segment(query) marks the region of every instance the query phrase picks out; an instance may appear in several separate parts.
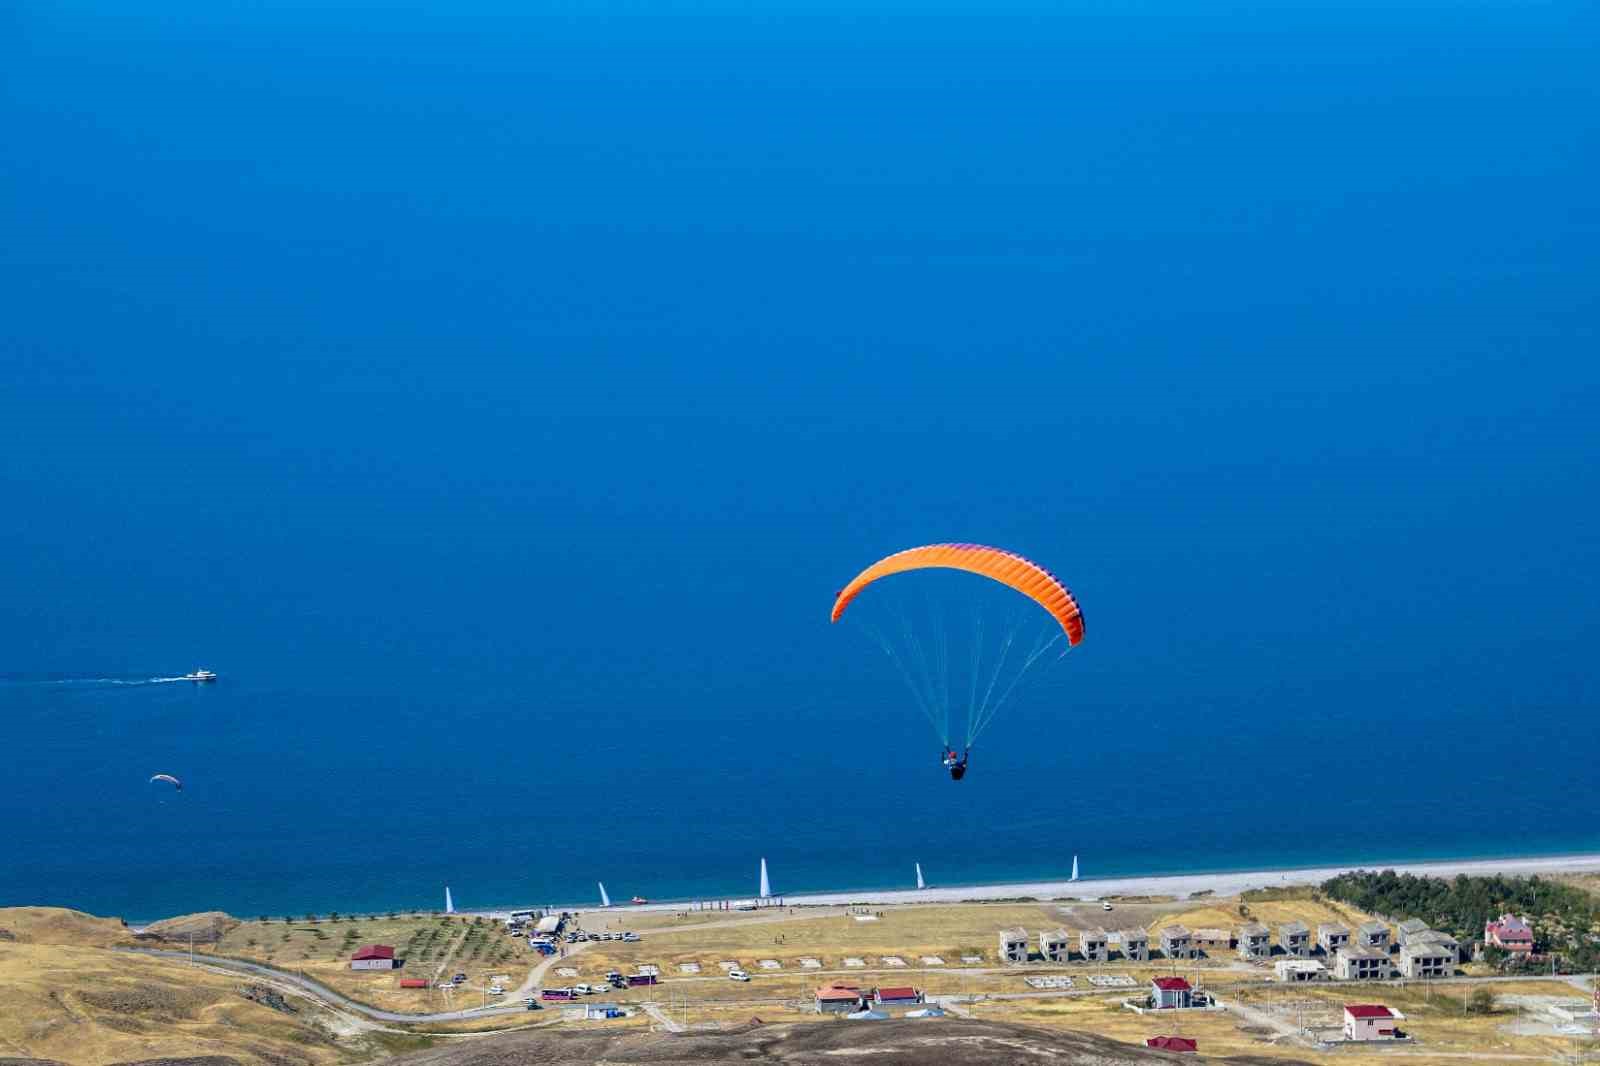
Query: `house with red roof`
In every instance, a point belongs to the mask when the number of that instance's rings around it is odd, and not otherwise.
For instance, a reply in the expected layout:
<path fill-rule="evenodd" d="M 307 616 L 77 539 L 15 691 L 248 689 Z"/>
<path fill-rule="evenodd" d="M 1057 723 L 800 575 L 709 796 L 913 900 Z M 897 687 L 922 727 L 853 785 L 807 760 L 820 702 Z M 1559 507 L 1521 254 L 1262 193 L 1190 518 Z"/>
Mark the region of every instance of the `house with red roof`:
<path fill-rule="evenodd" d="M 1532 953 L 1533 945 L 1533 936 L 1531 927 L 1525 920 L 1508 913 L 1495 920 L 1486 922 L 1484 938 L 1486 945 L 1500 948 L 1506 951 L 1525 956 Z"/>
<path fill-rule="evenodd" d="M 1158 976 L 1152 979 L 1151 1003 L 1155 1009 L 1190 1008 L 1193 1004 L 1193 990 L 1191 984 L 1184 978 L 1175 976 L 1165 977 Z"/>
<path fill-rule="evenodd" d="M 350 968 L 354 970 L 393 970 L 399 962 L 395 957 L 395 950 L 391 945 L 362 945 L 351 957 Z"/>
<path fill-rule="evenodd" d="M 820 1013 L 852 1013 L 860 1009 L 866 997 L 862 990 L 854 985 L 830 984 L 817 989 L 814 996 L 816 1010 Z"/>
<path fill-rule="evenodd" d="M 1170 1035 L 1150 1037 L 1146 1041 L 1146 1046 L 1153 1049 L 1182 1053 L 1197 1053 L 1197 1040 L 1180 1036 Z"/>
<path fill-rule="evenodd" d="M 1344 1006 L 1344 1038 L 1349 1041 L 1367 1041 L 1397 1039 L 1402 1035 L 1397 1023 L 1404 1018 L 1403 1014 L 1387 1006 L 1378 1004 L 1354 1004 Z"/>
<path fill-rule="evenodd" d="M 880 1007 L 913 1006 L 920 1005 L 923 1001 L 923 994 L 912 986 L 897 986 L 876 988 L 873 997 L 875 1005 Z"/>

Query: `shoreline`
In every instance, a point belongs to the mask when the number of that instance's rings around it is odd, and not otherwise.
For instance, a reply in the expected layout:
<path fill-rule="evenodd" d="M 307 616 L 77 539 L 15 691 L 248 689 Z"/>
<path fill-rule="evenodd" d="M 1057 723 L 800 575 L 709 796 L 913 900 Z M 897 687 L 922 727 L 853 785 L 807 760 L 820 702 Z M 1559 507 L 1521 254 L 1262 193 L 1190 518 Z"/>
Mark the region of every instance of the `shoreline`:
<path fill-rule="evenodd" d="M 1028 896 L 1039 900 L 1096 901 L 1109 896 L 1172 896 L 1180 900 L 1204 891 L 1223 899 L 1251 889 L 1313 885 L 1354 870 L 1389 870 L 1421 876 L 1452 877 L 1456 875 L 1600 873 L 1600 852 L 1563 855 L 1367 863 L 1257 870 L 1146 875 L 939 886 L 916 889 L 872 889 L 773 894 L 786 907 L 807 906 L 829 907 L 856 904 L 904 905 L 922 903 L 994 902 Z M 458 909 L 456 913 L 502 918 L 514 910 L 551 909 L 581 913 L 604 910 L 610 913 L 679 911 L 698 902 L 733 900 L 747 902 L 756 899 L 755 895 L 654 901 L 638 905 L 623 903 L 605 909 L 594 903 Z"/>

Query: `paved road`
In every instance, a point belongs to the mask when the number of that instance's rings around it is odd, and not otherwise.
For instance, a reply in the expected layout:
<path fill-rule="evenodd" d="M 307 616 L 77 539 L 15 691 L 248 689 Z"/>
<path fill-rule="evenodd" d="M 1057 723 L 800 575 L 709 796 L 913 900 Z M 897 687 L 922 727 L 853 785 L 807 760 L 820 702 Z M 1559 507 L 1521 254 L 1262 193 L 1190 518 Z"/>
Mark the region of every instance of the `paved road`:
<path fill-rule="evenodd" d="M 263 965 L 209 955 L 197 955 L 194 960 L 196 964 L 270 979 L 291 984 L 320 1000 L 377 1021 L 416 1023 L 448 1022 L 481 1018 L 490 1016 L 528 1013 L 524 1005 L 467 1009 L 435 1013 L 407 1013 L 382 1010 L 353 1000 L 314 980 L 295 973 Z M 120 951 L 189 962 L 189 952 L 144 948 L 116 948 Z"/>

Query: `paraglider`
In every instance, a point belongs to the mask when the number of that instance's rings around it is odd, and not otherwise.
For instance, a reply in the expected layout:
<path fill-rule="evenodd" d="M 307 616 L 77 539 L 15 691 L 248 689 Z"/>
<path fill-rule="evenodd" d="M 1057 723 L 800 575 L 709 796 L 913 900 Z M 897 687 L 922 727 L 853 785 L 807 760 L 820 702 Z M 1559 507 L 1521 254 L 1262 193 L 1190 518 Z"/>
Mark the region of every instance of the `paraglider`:
<path fill-rule="evenodd" d="M 969 595 L 958 603 L 954 613 L 935 613 L 932 634 L 919 636 L 914 621 L 896 610 L 891 624 L 879 627 L 864 619 L 862 624 L 902 675 L 923 712 L 940 736 L 941 765 L 958 782 L 967 772 L 972 744 L 1026 678 L 1032 683 L 1071 648 L 1082 642 L 1085 629 L 1083 613 L 1074 594 L 1048 569 L 1016 553 L 975 543 L 939 543 L 909 549 L 886 556 L 860 572 L 836 595 L 830 618 L 836 624 L 867 587 L 894 575 L 933 570 L 958 571 L 982 577 L 1024 596 L 1021 609 L 1002 591 L 983 594 L 1004 600 L 999 613 L 1023 615 L 1000 629 L 999 648 L 990 656 L 983 644 L 984 617 Z M 952 689 L 968 688 L 965 742 L 958 747 L 951 740 Z M 967 655 L 953 654 L 945 622 L 961 619 L 964 612 L 973 639 Z M 1017 644 L 1018 633 L 1030 625 L 1036 628 L 1043 620 L 1045 628 L 1028 652 L 1026 640 Z M 966 686 L 952 685 L 952 659 L 966 661 Z M 1032 610 L 1032 604 L 1045 611 L 1045 619 Z M 1046 654 L 1059 646 L 1059 654 L 1049 659 Z"/>
<path fill-rule="evenodd" d="M 167 782 L 175 786 L 175 791 L 183 791 L 183 785 L 180 779 L 172 775 L 164 773 L 157 773 L 149 778 L 149 783 L 154 783 L 158 781 L 162 781 Z"/>

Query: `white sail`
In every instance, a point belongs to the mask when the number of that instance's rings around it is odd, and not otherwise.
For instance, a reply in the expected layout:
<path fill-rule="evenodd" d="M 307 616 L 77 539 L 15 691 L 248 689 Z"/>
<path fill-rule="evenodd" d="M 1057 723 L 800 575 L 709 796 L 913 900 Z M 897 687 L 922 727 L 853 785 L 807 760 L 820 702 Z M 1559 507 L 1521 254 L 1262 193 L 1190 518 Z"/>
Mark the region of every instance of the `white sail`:
<path fill-rule="evenodd" d="M 610 907 L 612 905 L 603 882 L 597 882 L 601 901 L 602 907 Z"/>
<path fill-rule="evenodd" d="M 769 898 L 771 894 L 767 865 L 765 858 L 763 857 L 760 862 L 760 871 L 759 894 L 760 898 Z"/>
<path fill-rule="evenodd" d="M 916 887 L 920 890 L 926 887 L 920 863 L 915 863 L 916 877 Z"/>
<path fill-rule="evenodd" d="M 1075 881 L 1079 880 L 1078 856 L 1074 855 L 1072 870 L 1070 880 Z"/>
<path fill-rule="evenodd" d="M 445 906 L 445 914 L 451 914 L 455 913 L 450 887 L 446 886 L 444 890 Z"/>

